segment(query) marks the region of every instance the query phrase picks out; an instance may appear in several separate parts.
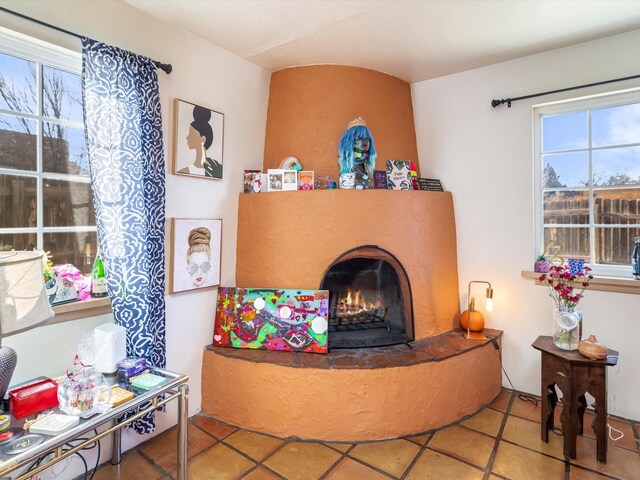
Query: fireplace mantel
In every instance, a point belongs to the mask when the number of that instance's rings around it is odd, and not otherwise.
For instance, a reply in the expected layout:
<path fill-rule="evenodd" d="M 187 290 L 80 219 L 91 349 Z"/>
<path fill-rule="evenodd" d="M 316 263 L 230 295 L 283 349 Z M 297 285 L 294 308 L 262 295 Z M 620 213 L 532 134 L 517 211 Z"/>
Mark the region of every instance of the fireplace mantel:
<path fill-rule="evenodd" d="M 458 280 L 455 223 L 452 194 L 448 192 L 377 190 L 317 190 L 305 191 L 240 194 L 238 224 L 236 275 L 236 285 L 241 287 L 288 288 L 318 289 L 328 266 L 344 252 L 361 245 L 375 245 L 392 253 L 404 267 L 409 278 L 413 299 L 414 333 L 416 339 L 430 337 L 450 330 L 456 326 L 459 316 Z"/>

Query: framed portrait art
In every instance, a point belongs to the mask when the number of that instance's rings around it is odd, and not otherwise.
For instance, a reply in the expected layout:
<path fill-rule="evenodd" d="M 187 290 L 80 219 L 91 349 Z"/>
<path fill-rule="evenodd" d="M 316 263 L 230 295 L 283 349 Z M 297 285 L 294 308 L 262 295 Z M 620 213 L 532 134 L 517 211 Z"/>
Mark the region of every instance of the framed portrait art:
<path fill-rule="evenodd" d="M 221 231 L 222 219 L 185 219 L 171 218 L 170 223 L 170 236 L 171 240 L 170 251 L 169 290 L 170 294 L 199 289 L 218 286 L 220 282 Z"/>
<path fill-rule="evenodd" d="M 178 99 L 174 100 L 174 139 L 173 174 L 185 175 L 211 179 L 222 179 L 223 173 L 223 144 L 224 114 L 204 107 Z"/>

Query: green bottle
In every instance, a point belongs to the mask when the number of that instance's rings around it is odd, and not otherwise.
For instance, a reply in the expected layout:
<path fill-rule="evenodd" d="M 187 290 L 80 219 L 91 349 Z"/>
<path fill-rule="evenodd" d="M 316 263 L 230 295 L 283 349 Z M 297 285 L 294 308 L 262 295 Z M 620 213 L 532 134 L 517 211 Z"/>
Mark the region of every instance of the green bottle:
<path fill-rule="evenodd" d="M 91 274 L 91 297 L 104 297 L 108 295 L 106 278 L 105 273 L 104 265 L 101 256 L 99 247 L 98 247 L 95 260 L 94 261 Z"/>

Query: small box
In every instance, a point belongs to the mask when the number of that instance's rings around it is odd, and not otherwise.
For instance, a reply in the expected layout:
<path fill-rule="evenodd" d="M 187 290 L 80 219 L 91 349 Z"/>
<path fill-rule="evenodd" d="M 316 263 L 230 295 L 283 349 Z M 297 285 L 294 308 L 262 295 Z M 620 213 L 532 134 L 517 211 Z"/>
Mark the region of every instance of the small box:
<path fill-rule="evenodd" d="M 29 426 L 29 433 L 36 433 L 46 435 L 57 435 L 77 425 L 78 425 L 80 417 L 76 416 L 59 414 L 51 414 L 37 420 Z"/>
<path fill-rule="evenodd" d="M 96 353 L 95 366 L 101 373 L 110 374 L 117 372 L 117 362 L 126 357 L 126 329 L 122 326 L 111 323 L 106 323 L 98 326 L 94 330 L 94 341 L 96 348 Z"/>
<path fill-rule="evenodd" d="M 110 403 L 114 407 L 118 406 L 133 398 L 134 398 L 134 393 L 130 391 L 120 387 L 120 386 L 115 385 L 111 387 L 111 394 Z"/>
<path fill-rule="evenodd" d="M 138 375 L 147 368 L 146 360 L 141 357 L 127 357 L 117 363 L 117 370 L 118 378 L 119 382 L 124 383 L 129 383 L 132 377 Z"/>
<path fill-rule="evenodd" d="M 9 392 L 11 413 L 15 418 L 20 419 L 28 416 L 54 407 L 59 404 L 57 395 L 58 385 L 52 380 L 48 378 L 36 383 L 15 389 Z"/>
<path fill-rule="evenodd" d="M 149 373 L 144 375 L 141 375 L 132 380 L 131 385 L 135 388 L 146 391 L 150 391 L 166 382 L 166 378 L 161 376 Z"/>

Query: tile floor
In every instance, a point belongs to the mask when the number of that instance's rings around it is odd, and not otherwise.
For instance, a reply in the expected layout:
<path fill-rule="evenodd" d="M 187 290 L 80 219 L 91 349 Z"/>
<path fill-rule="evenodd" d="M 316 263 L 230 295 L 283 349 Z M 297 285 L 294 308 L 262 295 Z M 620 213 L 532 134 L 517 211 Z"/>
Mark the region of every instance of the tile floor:
<path fill-rule="evenodd" d="M 591 430 L 585 426 L 585 435 L 577 437 L 578 458 L 569 462 L 563 461 L 561 436 L 552 433 L 548 444 L 540 440 L 540 407 L 520 399 L 510 390 L 503 390 L 491 405 L 461 423 L 423 435 L 385 441 L 353 444 L 309 442 L 282 439 L 235 428 L 200 414 L 190 420 L 188 432 L 189 479 L 300 480 L 382 480 L 386 479 L 429 480 L 495 480 L 502 479 L 519 480 L 550 479 L 569 480 L 640 479 L 640 422 L 610 418 L 609 423 L 625 434 L 618 442 L 610 440 L 606 464 L 598 464 L 595 459 L 595 441 Z M 98 480 L 135 480 L 174 479 L 176 466 L 176 432 L 174 428 L 125 453 L 120 466 L 105 465 L 98 470 L 94 478 Z M 590 418 L 585 417 L 585 425 L 590 425 Z"/>

